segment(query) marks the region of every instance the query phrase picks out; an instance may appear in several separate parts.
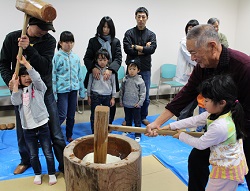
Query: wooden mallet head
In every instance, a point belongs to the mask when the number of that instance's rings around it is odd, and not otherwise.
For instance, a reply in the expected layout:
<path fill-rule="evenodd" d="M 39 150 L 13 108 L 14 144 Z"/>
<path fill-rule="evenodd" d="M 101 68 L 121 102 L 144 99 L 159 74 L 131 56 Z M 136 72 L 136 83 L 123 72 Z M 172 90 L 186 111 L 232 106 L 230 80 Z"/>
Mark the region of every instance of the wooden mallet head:
<path fill-rule="evenodd" d="M 27 28 L 29 21 L 30 17 L 34 17 L 40 20 L 47 22 L 52 22 L 56 17 L 57 16 L 55 8 L 50 4 L 42 1 L 40 0 L 16 0 L 16 8 L 19 10 L 24 12 L 25 13 L 24 17 L 24 21 L 22 31 L 22 35 L 26 35 Z M 16 75 L 18 75 L 20 66 L 20 64 L 17 59 L 15 70 Z M 23 51 L 22 47 L 19 47 L 18 54 L 18 58 L 20 58 L 21 59 Z"/>
<path fill-rule="evenodd" d="M 57 14 L 55 9 L 51 4 L 44 2 L 40 0 L 16 0 L 16 8 L 21 11 L 22 11 L 28 15 L 33 17 L 37 18 L 46 22 L 51 22 L 56 18 Z"/>

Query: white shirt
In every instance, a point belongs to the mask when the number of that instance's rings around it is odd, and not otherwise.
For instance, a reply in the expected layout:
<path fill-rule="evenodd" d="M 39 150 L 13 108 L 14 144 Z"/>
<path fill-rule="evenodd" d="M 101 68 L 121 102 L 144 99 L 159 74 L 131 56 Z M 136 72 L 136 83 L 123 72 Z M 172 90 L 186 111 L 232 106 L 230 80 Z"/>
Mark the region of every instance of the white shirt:
<path fill-rule="evenodd" d="M 185 37 L 181 39 L 180 43 L 180 47 L 178 53 L 177 66 L 176 71 L 176 75 L 173 79 L 185 85 L 187 82 L 193 70 L 194 66 L 196 66 L 197 63 L 196 62 L 191 60 L 191 56 L 187 49 L 186 44 L 186 37 Z"/>
<path fill-rule="evenodd" d="M 24 87 L 26 88 L 23 88 L 23 97 L 22 95 L 23 103 L 24 119 L 25 121 L 26 119 L 26 124 L 28 124 L 28 126 L 26 127 L 22 126 L 23 129 L 33 129 L 37 127 L 41 126 L 48 122 L 48 118 L 45 119 L 38 123 L 35 122 L 32 115 L 30 107 L 30 100 L 28 91 L 28 87 Z"/>

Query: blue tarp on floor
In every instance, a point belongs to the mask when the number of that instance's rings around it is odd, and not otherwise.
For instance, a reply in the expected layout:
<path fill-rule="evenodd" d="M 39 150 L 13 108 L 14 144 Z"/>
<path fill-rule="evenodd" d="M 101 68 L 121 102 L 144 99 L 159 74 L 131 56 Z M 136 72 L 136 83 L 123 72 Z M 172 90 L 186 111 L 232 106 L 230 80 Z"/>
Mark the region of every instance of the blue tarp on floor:
<path fill-rule="evenodd" d="M 142 148 L 142 156 L 154 155 L 163 165 L 171 170 L 177 176 L 187 185 L 188 179 L 188 175 L 187 162 L 189 154 L 192 148 L 188 145 L 179 141 L 178 139 L 175 139 L 169 136 L 147 137 L 143 135 L 142 136 L 140 144 Z M 13 172 L 16 166 L 16 165 L 20 163 L 20 157 L 18 152 L 16 136 L 16 130 L 5 130 L 0 132 L 0 181 L 5 180 L 30 176 L 34 176 L 32 168 L 30 168 L 20 175 L 13 175 Z M 80 137 L 90 134 L 90 122 L 82 123 L 74 125 L 74 132 L 73 137 L 74 139 Z M 47 171 L 46 164 L 44 156 L 41 150 L 39 155 L 43 170 L 42 173 L 46 175 Z M 248 191 L 246 183 L 239 185 L 237 191 Z M 118 125 L 122 124 L 123 118 L 114 120 L 113 124 Z M 148 119 L 151 123 L 158 115 L 153 116 L 149 116 Z M 134 134 L 127 135 L 134 139 Z M 65 126 L 62 126 L 63 131 L 65 135 Z M 121 134 L 121 132 L 113 132 L 111 133 Z M 55 160 L 57 168 L 58 164 L 56 160 Z M 166 124 L 173 120 L 169 120 Z M 145 127 L 144 125 L 141 126 Z"/>

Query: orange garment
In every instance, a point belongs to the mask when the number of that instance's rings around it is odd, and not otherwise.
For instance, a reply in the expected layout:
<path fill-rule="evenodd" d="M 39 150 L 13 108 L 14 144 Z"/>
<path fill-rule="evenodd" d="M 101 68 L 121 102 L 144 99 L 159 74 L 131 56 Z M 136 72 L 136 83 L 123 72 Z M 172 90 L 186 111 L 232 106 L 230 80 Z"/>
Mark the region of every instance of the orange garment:
<path fill-rule="evenodd" d="M 204 98 L 200 93 L 197 97 L 198 106 L 204 108 L 205 108 L 204 103 Z"/>

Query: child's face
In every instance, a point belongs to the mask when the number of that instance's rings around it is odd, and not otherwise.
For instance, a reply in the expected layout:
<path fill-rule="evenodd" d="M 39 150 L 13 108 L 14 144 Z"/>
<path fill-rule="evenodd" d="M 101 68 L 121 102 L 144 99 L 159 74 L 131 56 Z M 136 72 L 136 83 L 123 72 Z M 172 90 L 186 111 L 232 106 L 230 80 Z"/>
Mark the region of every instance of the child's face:
<path fill-rule="evenodd" d="M 98 65 L 102 68 L 106 67 L 108 63 L 109 60 L 105 57 L 103 55 L 99 55 L 97 61 Z"/>
<path fill-rule="evenodd" d="M 220 102 L 215 104 L 211 99 L 207 98 L 204 99 L 204 104 L 205 108 L 209 113 L 214 114 L 220 114 L 223 110 L 225 106 L 225 104 L 224 103 L 220 103 Z"/>
<path fill-rule="evenodd" d="M 30 85 L 32 82 L 32 81 L 29 75 L 27 74 L 23 75 L 20 76 L 20 81 L 21 85 L 26 86 L 26 87 Z"/>
<path fill-rule="evenodd" d="M 74 42 L 69 41 L 67 42 L 60 42 L 61 48 L 64 52 L 70 52 L 72 49 L 74 45 Z"/>
<path fill-rule="evenodd" d="M 128 70 L 128 74 L 133 77 L 134 76 L 136 76 L 139 72 L 140 71 L 137 66 L 133 65 L 129 65 Z"/>

